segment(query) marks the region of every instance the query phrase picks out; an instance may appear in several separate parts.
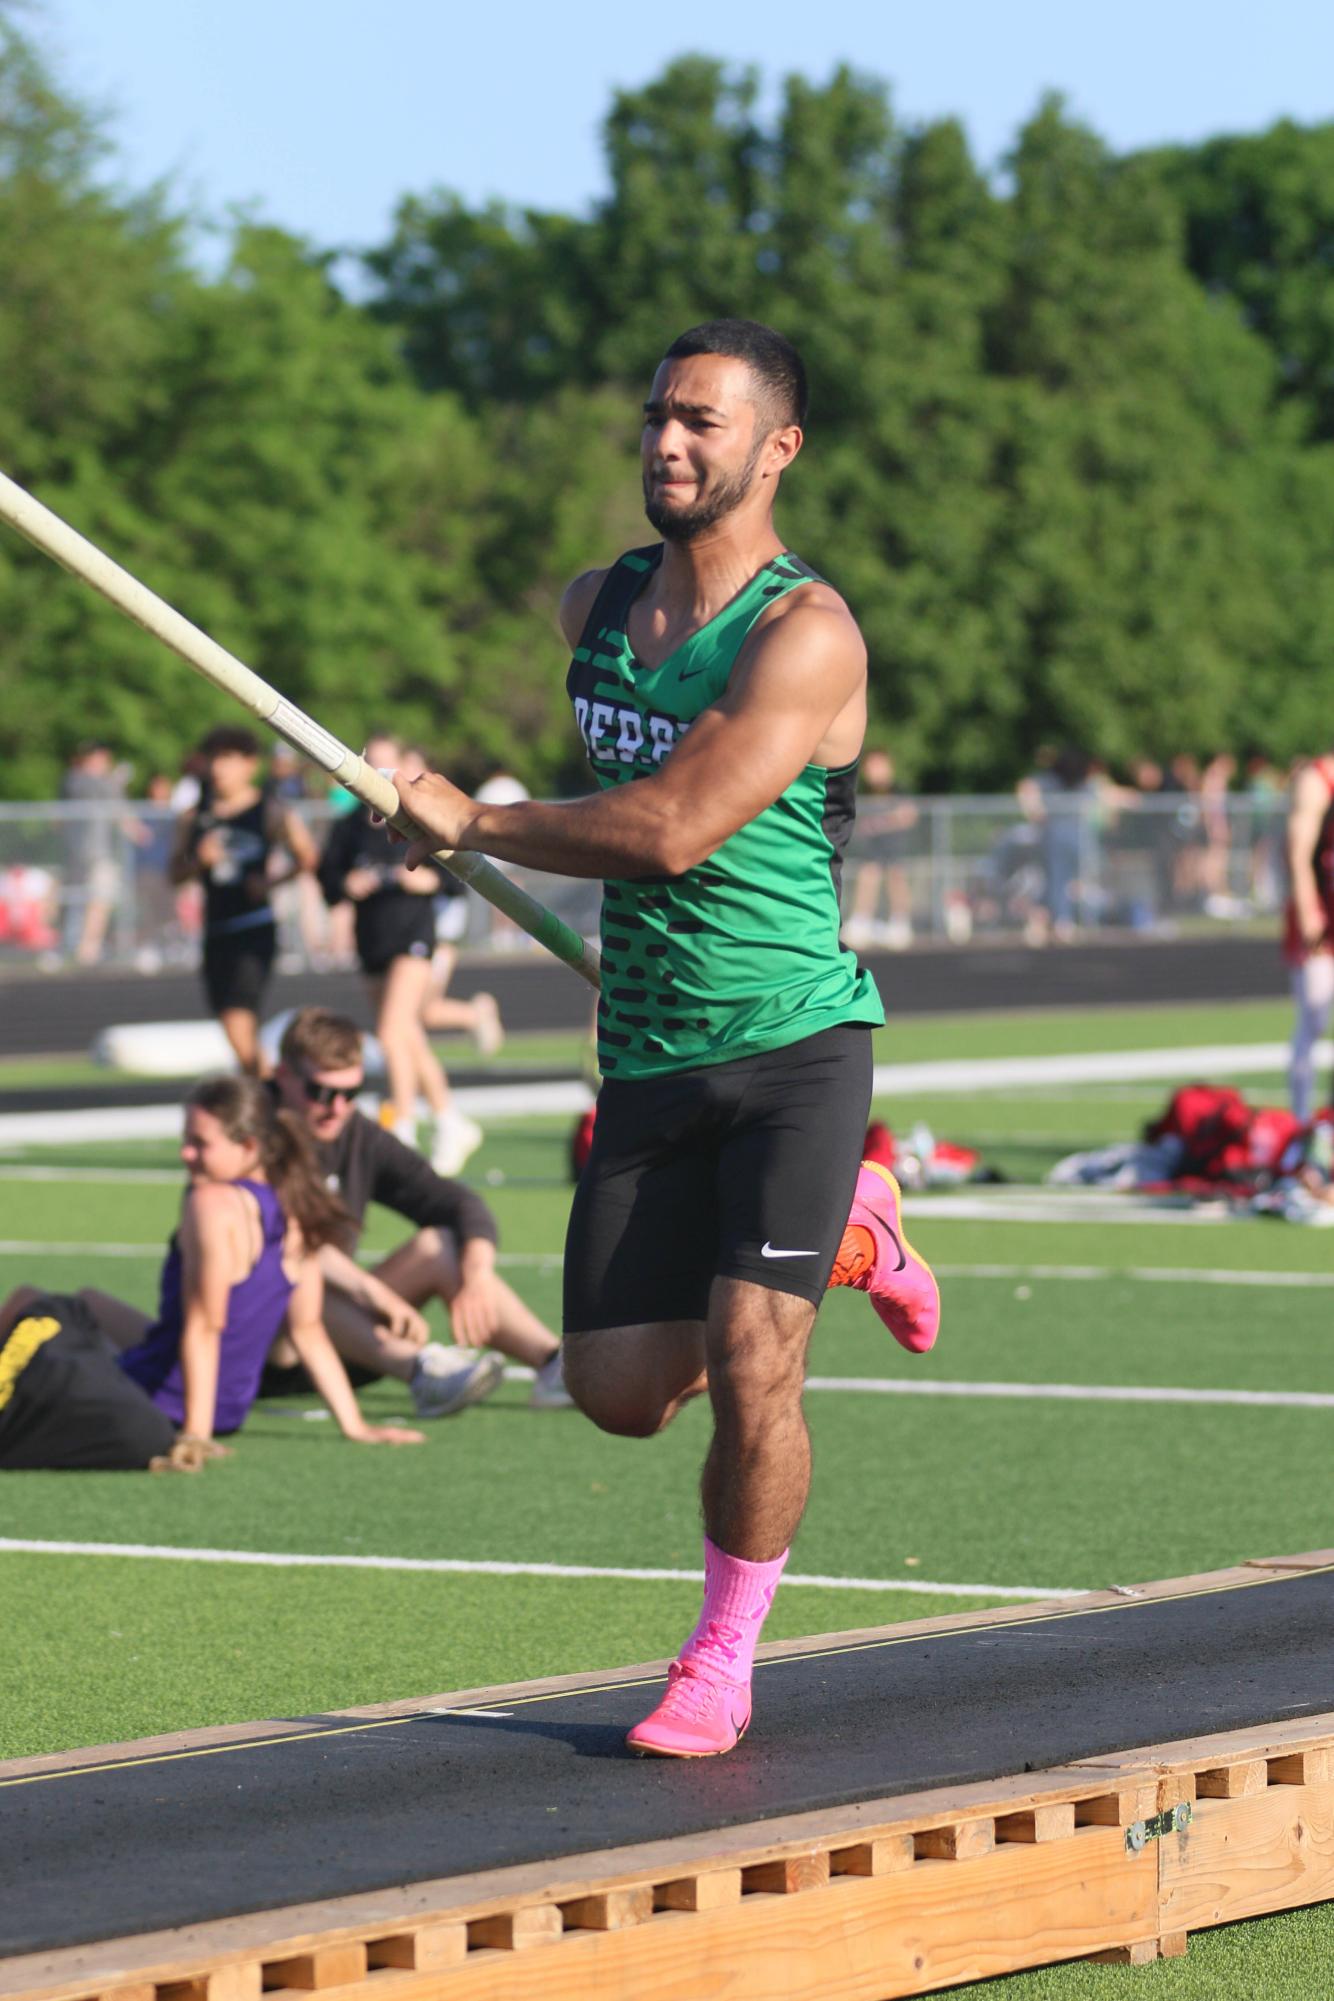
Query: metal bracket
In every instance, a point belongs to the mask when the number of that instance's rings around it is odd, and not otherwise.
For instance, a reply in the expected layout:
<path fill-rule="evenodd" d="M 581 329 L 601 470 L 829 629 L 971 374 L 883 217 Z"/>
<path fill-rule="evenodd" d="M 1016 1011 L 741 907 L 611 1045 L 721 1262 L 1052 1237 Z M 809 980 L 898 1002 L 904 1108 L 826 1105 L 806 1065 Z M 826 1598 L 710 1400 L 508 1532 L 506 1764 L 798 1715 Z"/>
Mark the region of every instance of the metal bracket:
<path fill-rule="evenodd" d="M 1193 1806 L 1188 1802 L 1182 1802 L 1155 1816 L 1133 1822 L 1125 1830 L 1125 1846 L 1128 1853 L 1139 1853 L 1149 1842 L 1186 1830 L 1193 1819 Z"/>

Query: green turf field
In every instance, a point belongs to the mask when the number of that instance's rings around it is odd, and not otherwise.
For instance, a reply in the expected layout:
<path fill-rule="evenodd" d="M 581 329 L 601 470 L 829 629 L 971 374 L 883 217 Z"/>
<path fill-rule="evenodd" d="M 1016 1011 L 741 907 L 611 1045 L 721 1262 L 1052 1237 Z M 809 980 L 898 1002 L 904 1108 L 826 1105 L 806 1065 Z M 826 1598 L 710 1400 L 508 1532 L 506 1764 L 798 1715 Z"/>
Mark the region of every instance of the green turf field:
<path fill-rule="evenodd" d="M 652 1443 L 603 1438 L 574 1413 L 532 1413 L 519 1379 L 482 1407 L 436 1425 L 418 1450 L 352 1447 L 301 1402 L 258 1408 L 230 1459 L 198 1477 L 10 1474 L 2 1483 L 4 1537 L 93 1548 L 0 1554 L 0 1756 L 631 1662 L 671 1653 L 698 1605 L 693 1581 L 624 1579 L 618 1570 L 693 1571 L 700 1561 L 694 1485 L 708 1422 L 698 1405 Z M 808 1408 L 816 1459 L 814 1496 L 790 1564 L 796 1576 L 855 1582 L 783 1586 L 766 1637 L 835 1630 L 1003 1603 L 1003 1598 L 1175 1575 L 1334 1542 L 1320 1468 L 1334 1415 L 1334 1234 L 1263 1221 L 1161 1220 L 932 1218 L 928 1196 L 909 1215 L 913 1239 L 941 1270 L 946 1312 L 938 1350 L 918 1359 L 895 1349 L 859 1295 L 832 1295 L 815 1331 Z M 96 1284 L 147 1305 L 180 1192 L 169 1144 L 65 1144 L 0 1159 L 0 1283 Z M 896 1024 L 877 1051 L 882 1062 L 1279 1040 L 1285 1008 L 1238 1005 L 977 1017 Z M 1144 1970 L 1066 1967 L 993 1984 L 1010 2001 L 1099 1995 L 1319 1997 L 1334 1930 L 1320 1911 L 1199 1937 L 1186 1961 Z M 1171 1089 L 1164 1081 L 908 1098 L 882 1108 L 902 1127 L 921 1119 L 1030 1183 L 1064 1150 L 1128 1137 Z M 507 1275 L 541 1315 L 558 1318 L 566 1120 L 497 1122 L 469 1169 L 500 1215 Z M 360 1567 L 192 1561 L 193 1551 L 363 1559 Z M 388 1384 L 363 1395 L 375 1416 L 408 1416 L 407 1392 Z M 1329 1406 L 1207 1400 L 1219 1391 L 1329 1397 Z M 166 1558 L 95 1553 L 113 1543 L 179 1551 Z M 460 1565 L 450 1570 L 376 1567 L 375 1559 Z M 368 1245 L 394 1241 L 388 1218 L 377 1216 Z M 1245 1088 L 1276 1098 L 1280 1081 L 1257 1076 Z M 542 1574 L 573 1564 L 598 1575 Z"/>

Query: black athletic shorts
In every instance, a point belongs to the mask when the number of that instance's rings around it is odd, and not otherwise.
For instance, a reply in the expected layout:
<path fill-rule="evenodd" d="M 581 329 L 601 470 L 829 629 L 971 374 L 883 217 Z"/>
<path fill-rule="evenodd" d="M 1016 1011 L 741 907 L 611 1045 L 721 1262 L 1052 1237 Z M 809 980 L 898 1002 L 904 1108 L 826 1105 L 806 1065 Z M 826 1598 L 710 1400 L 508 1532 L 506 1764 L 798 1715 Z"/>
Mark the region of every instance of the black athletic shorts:
<path fill-rule="evenodd" d="M 576 1189 L 568 1228 L 564 1268 L 564 1326 L 568 1332 L 706 1317 L 712 1280 L 719 1276 L 746 1280 L 820 1303 L 852 1204 L 871 1096 L 871 1034 L 863 1025 L 843 1024 L 774 1051 L 655 1080 L 607 1079 L 600 1092 L 592 1148 Z"/>
<path fill-rule="evenodd" d="M 431 960 L 436 946 L 434 898 L 404 892 L 374 897 L 356 907 L 355 932 L 356 947 L 363 972 L 370 977 L 382 976 L 396 957 L 410 957 Z"/>
<path fill-rule="evenodd" d="M 156 1456 L 169 1453 L 176 1433 L 170 1420 L 120 1367 L 116 1351 L 100 1330 L 85 1303 L 76 1297 L 52 1294 L 41 1296 L 25 1311 L 0 1349 L 0 1469 L 142 1469 Z M 55 1320 L 59 1330 L 50 1335 L 41 1323 Z"/>
<path fill-rule="evenodd" d="M 258 1015 L 271 972 L 276 950 L 276 927 L 266 924 L 206 936 L 203 949 L 202 974 L 210 1010 L 216 1015 L 233 1010 L 246 1010 Z"/>

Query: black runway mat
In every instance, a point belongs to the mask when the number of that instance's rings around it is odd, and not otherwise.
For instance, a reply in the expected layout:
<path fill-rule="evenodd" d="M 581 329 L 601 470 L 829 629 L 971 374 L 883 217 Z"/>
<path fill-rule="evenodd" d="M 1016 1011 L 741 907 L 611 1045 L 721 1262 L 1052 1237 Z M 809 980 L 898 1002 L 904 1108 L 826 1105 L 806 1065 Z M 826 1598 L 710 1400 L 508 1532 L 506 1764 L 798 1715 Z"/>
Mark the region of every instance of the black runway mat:
<path fill-rule="evenodd" d="M 0 1898 L 0 1955 L 38 1951 L 418 1881 L 656 1840 L 909 1791 L 988 1780 L 1131 1748 L 1310 1715 L 1334 1708 L 1334 1573 L 1318 1572 L 1171 1599 L 1131 1601 L 1101 1610 L 874 1643 L 760 1664 L 752 1733 L 729 1758 L 694 1762 L 641 1761 L 624 1752 L 623 1732 L 653 1705 L 657 1683 L 515 1700 L 500 1714 L 422 1714 L 366 1725 L 312 1717 L 309 1735 L 0 1782 L 0 1852 L 9 1893 Z"/>

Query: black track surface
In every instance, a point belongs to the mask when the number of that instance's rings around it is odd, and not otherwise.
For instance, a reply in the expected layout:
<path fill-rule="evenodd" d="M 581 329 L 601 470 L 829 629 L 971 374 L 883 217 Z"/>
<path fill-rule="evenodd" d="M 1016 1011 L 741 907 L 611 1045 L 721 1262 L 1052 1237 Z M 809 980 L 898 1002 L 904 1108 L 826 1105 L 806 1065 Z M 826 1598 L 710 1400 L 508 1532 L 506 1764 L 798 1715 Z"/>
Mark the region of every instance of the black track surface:
<path fill-rule="evenodd" d="M 749 1736 L 729 1758 L 695 1762 L 640 1761 L 625 1754 L 623 1732 L 654 1704 L 656 1684 L 514 1701 L 503 1715 L 427 1714 L 366 1727 L 313 1717 L 310 1736 L 0 1784 L 0 1850 L 10 1894 L 0 1898 L 0 1954 L 31 1952 L 418 1881 L 665 1838 L 920 1789 L 989 1780 L 1111 1752 L 1319 1713 L 1334 1707 L 1334 1574 L 1322 1572 L 1169 1600 L 1129 1601 L 1106 1610 L 1008 1623 L 761 1664 L 756 1676 L 756 1719 Z"/>

